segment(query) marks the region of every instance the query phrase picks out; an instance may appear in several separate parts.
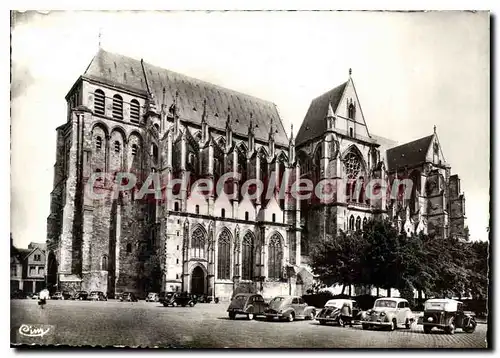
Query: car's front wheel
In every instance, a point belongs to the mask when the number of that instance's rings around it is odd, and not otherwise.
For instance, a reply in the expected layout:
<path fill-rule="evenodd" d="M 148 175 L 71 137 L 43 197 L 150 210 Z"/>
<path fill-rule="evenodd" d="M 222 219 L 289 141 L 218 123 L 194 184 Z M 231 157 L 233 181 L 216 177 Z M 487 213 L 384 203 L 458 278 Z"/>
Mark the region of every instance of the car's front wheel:
<path fill-rule="evenodd" d="M 177 307 L 177 302 L 173 302 L 172 306 L 175 307 Z"/>
<path fill-rule="evenodd" d="M 362 324 L 362 328 L 363 330 L 367 330 L 371 327 L 367 324 Z"/>
<path fill-rule="evenodd" d="M 339 316 L 338 321 L 339 326 L 343 326 L 344 324 L 344 323 L 343 319 Z"/>
<path fill-rule="evenodd" d="M 288 322 L 293 322 L 295 318 L 295 314 L 292 312 L 288 315 L 287 320 L 288 318 Z"/>
<path fill-rule="evenodd" d="M 311 320 L 313 320 L 315 317 L 315 311 L 313 311 L 315 310 L 311 311 L 307 317 L 306 318 L 306 319 Z"/>
<path fill-rule="evenodd" d="M 405 326 L 406 329 L 410 329 L 411 327 L 412 322 L 408 319 L 406 319 Z"/>
<path fill-rule="evenodd" d="M 424 329 L 424 333 L 426 334 L 430 334 L 432 329 L 432 326 L 424 326 L 423 329 Z"/>
<path fill-rule="evenodd" d="M 397 326 L 397 323 L 395 319 L 394 319 L 391 321 L 390 330 L 393 331 L 396 329 Z"/>
<path fill-rule="evenodd" d="M 192 303 L 191 301 L 189 304 L 190 307 L 193 307 L 194 305 L 193 301 Z"/>
<path fill-rule="evenodd" d="M 254 318 L 254 314 L 252 313 L 247 313 L 247 319 L 249 320 L 253 320 Z"/>
<path fill-rule="evenodd" d="M 446 328 L 446 332 L 449 334 L 454 334 L 455 332 L 455 323 L 453 318 L 451 318 L 447 327 Z"/>

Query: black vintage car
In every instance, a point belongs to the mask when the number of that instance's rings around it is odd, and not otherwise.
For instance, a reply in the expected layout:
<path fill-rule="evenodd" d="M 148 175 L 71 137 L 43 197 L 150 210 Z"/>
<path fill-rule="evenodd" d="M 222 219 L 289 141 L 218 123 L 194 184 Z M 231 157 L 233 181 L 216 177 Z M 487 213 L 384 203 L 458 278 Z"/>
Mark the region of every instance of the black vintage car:
<path fill-rule="evenodd" d="M 463 304 L 462 302 L 450 299 L 428 299 L 424 305 L 424 315 L 422 319 L 423 328 L 425 333 L 431 333 L 432 328 L 438 328 L 450 334 L 454 334 L 456 328 L 461 328 L 464 332 L 471 333 L 475 330 L 477 323 L 473 314 L 464 312 Z"/>
<path fill-rule="evenodd" d="M 92 291 L 89 296 L 89 300 L 94 301 L 107 301 L 107 296 L 101 291 Z"/>
<path fill-rule="evenodd" d="M 237 314 L 246 315 L 247 319 L 251 320 L 258 315 L 265 316 L 265 310 L 268 306 L 265 302 L 263 298 L 260 294 L 246 293 L 239 293 L 234 296 L 227 310 L 230 319 L 235 319 Z"/>
<path fill-rule="evenodd" d="M 20 290 L 16 290 L 12 292 L 11 293 L 11 299 L 25 299 L 27 298 L 27 294 L 24 291 Z"/>
<path fill-rule="evenodd" d="M 125 292 L 120 295 L 120 301 L 123 302 L 138 302 L 138 298 L 136 297 L 134 293 L 130 292 Z"/>
<path fill-rule="evenodd" d="M 178 293 L 176 292 L 160 292 L 158 300 L 159 303 L 164 304 L 162 305 L 166 307 L 169 306 L 177 306 L 177 303 L 175 302 L 175 298 Z"/>

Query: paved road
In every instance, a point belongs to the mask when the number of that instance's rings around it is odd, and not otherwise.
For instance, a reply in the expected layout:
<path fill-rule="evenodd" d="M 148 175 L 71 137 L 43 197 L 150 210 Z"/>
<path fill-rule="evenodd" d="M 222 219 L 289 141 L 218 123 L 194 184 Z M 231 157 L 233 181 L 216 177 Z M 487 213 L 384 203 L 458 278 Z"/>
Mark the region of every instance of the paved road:
<path fill-rule="evenodd" d="M 383 331 L 363 331 L 360 326 L 345 328 L 331 326 L 320 326 L 316 321 L 270 322 L 261 319 L 247 321 L 245 317 L 229 320 L 225 310 L 228 304 L 199 304 L 192 308 L 172 307 L 164 307 L 156 303 L 147 303 L 143 301 L 135 303 L 127 303 L 115 301 L 100 302 L 78 301 L 49 301 L 44 310 L 40 309 L 36 300 L 11 300 L 11 343 L 22 343 L 106 346 L 112 345 L 127 346 L 211 348 L 406 348 L 486 348 L 486 337 L 487 325 L 479 324 L 473 335 L 458 331 L 452 336 L 439 332 L 429 335 L 423 333 L 422 326 L 416 325 L 410 330 L 402 328 L 393 332 Z M 19 327 L 23 325 L 40 325 L 48 331 L 43 337 L 28 337 L 19 333 Z"/>

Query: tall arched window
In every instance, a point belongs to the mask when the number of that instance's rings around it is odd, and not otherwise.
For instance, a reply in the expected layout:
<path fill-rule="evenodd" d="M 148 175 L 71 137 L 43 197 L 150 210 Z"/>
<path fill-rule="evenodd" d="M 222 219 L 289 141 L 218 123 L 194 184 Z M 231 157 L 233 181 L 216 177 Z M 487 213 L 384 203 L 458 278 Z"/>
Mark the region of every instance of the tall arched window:
<path fill-rule="evenodd" d="M 362 226 L 363 224 L 363 230 L 366 226 L 367 222 L 367 219 L 366 216 L 363 220 Z"/>
<path fill-rule="evenodd" d="M 205 232 L 199 227 L 197 228 L 196 228 L 192 235 L 191 247 L 192 251 L 192 257 L 195 258 L 205 258 L 205 240 L 206 242 Z"/>
<path fill-rule="evenodd" d="M 118 119 L 123 119 L 123 100 L 121 96 L 117 94 L 113 96 L 113 107 L 112 112 L 113 118 Z"/>
<path fill-rule="evenodd" d="M 127 253 L 131 253 L 132 251 L 132 246 L 129 242 L 126 246 L 126 251 Z"/>
<path fill-rule="evenodd" d="M 361 218 L 358 216 L 356 220 L 356 231 L 360 231 L 361 229 Z"/>
<path fill-rule="evenodd" d="M 272 279 L 277 279 L 281 278 L 282 274 L 282 263 L 283 253 L 281 241 L 281 237 L 276 232 L 271 238 L 269 242 L 268 249 L 268 277 Z"/>
<path fill-rule="evenodd" d="M 351 201 L 353 192 L 354 192 L 356 185 L 356 180 L 361 170 L 361 162 L 357 154 L 350 152 L 344 157 L 344 172 L 347 178 L 346 191 L 346 197 L 347 201 Z"/>
<path fill-rule="evenodd" d="M 218 254 L 217 277 L 220 279 L 230 279 L 231 252 L 230 247 L 230 241 L 231 235 L 227 230 L 223 230 L 219 237 L 218 242 Z"/>
<path fill-rule="evenodd" d="M 101 259 L 101 270 L 103 271 L 107 271 L 108 269 L 108 259 L 107 255 L 103 255 Z"/>
<path fill-rule="evenodd" d="M 158 161 L 158 146 L 156 144 L 152 144 L 151 147 L 151 154 L 155 163 L 156 162 Z"/>
<path fill-rule="evenodd" d="M 348 118 L 351 119 L 355 119 L 355 107 L 353 103 L 351 103 L 348 108 Z"/>
<path fill-rule="evenodd" d="M 253 277 L 253 270 L 254 258 L 253 254 L 254 250 L 254 237 L 251 232 L 247 232 L 243 238 L 242 243 L 242 280 L 251 280 Z"/>
<path fill-rule="evenodd" d="M 349 230 L 354 230 L 355 220 L 353 215 L 351 215 L 349 221 Z"/>
<path fill-rule="evenodd" d="M 105 115 L 105 95 L 103 91 L 99 89 L 97 89 L 94 93 L 94 113 L 100 115 Z"/>
<path fill-rule="evenodd" d="M 140 116 L 140 105 L 138 101 L 134 99 L 133 98 L 130 104 L 130 117 L 131 121 L 135 122 L 139 122 Z"/>
<path fill-rule="evenodd" d="M 314 184 L 315 184 L 319 183 L 321 175 L 321 164 L 322 150 L 322 146 L 321 142 L 318 146 L 316 151 L 314 155 L 313 164 L 314 171 L 313 180 Z"/>

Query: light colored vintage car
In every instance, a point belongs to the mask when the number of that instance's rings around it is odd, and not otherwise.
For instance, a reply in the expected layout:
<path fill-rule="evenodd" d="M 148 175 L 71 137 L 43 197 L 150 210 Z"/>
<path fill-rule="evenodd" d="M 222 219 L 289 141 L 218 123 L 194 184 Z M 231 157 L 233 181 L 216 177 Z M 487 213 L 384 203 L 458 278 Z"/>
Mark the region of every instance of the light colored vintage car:
<path fill-rule="evenodd" d="M 341 309 L 345 303 L 349 304 L 351 308 L 353 320 L 354 318 L 355 320 L 360 313 L 360 308 L 355 300 L 347 299 L 332 299 L 327 301 L 323 309 L 317 314 L 316 319 L 319 323 L 323 325 L 329 322 L 338 324 L 343 325 L 342 318 L 340 314 Z"/>
<path fill-rule="evenodd" d="M 274 318 L 285 319 L 290 322 L 294 321 L 296 319 L 314 319 L 316 314 L 316 308 L 307 304 L 300 296 L 276 296 L 269 302 L 269 306 L 264 311 L 267 320 L 273 320 Z"/>
<path fill-rule="evenodd" d="M 408 301 L 402 298 L 395 298 L 387 297 L 385 298 L 380 298 L 376 300 L 372 309 L 362 313 L 361 318 L 362 329 L 369 329 L 373 327 L 385 327 L 394 330 L 403 324 L 408 330 L 415 321 L 414 316 L 410 309 Z"/>

